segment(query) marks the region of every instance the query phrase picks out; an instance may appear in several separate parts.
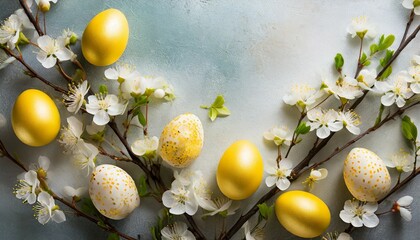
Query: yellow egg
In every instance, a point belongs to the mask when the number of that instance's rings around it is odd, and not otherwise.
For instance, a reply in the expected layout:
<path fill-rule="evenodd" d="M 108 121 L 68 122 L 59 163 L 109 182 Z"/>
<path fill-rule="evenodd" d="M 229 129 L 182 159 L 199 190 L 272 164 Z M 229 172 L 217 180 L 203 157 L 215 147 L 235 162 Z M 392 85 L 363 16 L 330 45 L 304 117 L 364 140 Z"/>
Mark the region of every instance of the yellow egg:
<path fill-rule="evenodd" d="M 343 174 L 345 183 L 351 194 L 357 199 L 361 201 L 378 201 L 387 194 L 391 186 L 391 179 L 385 163 L 373 152 L 367 149 L 361 148 L 353 148 L 350 152 L 344 162 Z"/>
<path fill-rule="evenodd" d="M 107 164 L 103 164 L 96 167 L 92 173 L 89 184 L 89 194 L 92 201 L 97 210 L 103 215 L 111 219 L 118 220 L 125 218 L 140 205 L 140 198 L 134 181 L 124 170 L 116 166 Z"/>
<path fill-rule="evenodd" d="M 12 126 L 15 134 L 22 142 L 30 146 L 38 147 L 46 145 L 55 139 L 60 129 L 60 115 L 56 105 L 48 95 L 41 91 L 34 89 L 28 89 L 20 94 L 16 100 L 12 112 Z"/>
<path fill-rule="evenodd" d="M 260 153 L 257 147 L 252 143 L 246 140 L 241 140 L 235 142 L 227 148 L 220 160 L 217 170 L 217 184 L 224 195 L 233 200 L 242 200 L 247 198 L 253 194 L 258 189 L 263 177 L 263 161 Z"/>
<path fill-rule="evenodd" d="M 328 207 L 321 199 L 310 193 L 302 191 L 291 191 L 284 193 L 278 197 L 275 203 L 275 211 L 279 222 L 286 230 L 295 235 L 304 238 L 314 238 L 322 234 L 329 226 L 331 217 L 330 212 Z"/>
<path fill-rule="evenodd" d="M 159 141 L 159 153 L 163 160 L 172 166 L 181 168 L 187 166 L 198 157 L 203 146 L 203 142 L 204 134 L 202 125 L 200 119 L 193 114 L 188 113 L 186 114 L 182 114 L 175 118 L 166 125 L 161 134 Z"/>
<path fill-rule="evenodd" d="M 127 45 L 129 34 L 129 29 L 128 22 L 125 16 L 120 10 L 110 8 L 98 14 L 90 21 L 86 27 L 82 37 L 82 41 L 81 45 L 83 54 L 87 61 L 96 66 L 104 66 L 112 64 L 120 58 L 124 51 Z"/>

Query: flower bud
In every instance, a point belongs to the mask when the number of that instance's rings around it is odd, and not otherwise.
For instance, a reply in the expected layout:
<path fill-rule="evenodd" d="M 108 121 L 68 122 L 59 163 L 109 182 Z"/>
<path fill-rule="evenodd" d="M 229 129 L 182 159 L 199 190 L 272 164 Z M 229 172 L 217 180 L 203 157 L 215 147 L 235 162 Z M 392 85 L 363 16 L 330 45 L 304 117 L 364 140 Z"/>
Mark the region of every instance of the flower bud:
<path fill-rule="evenodd" d="M 160 99 L 164 97 L 165 95 L 165 91 L 162 89 L 156 89 L 154 92 L 154 97 Z"/>
<path fill-rule="evenodd" d="M 50 9 L 50 4 L 49 0 L 40 0 L 38 4 L 38 7 L 40 11 L 44 12 L 44 13 L 49 11 Z"/>

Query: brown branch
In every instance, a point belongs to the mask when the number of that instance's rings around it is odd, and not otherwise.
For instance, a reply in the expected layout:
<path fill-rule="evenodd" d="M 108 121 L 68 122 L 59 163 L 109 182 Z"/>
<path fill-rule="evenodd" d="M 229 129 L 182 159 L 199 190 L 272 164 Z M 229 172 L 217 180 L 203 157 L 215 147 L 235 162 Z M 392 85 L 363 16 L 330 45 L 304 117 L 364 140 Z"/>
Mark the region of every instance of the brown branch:
<path fill-rule="evenodd" d="M 33 16 L 29 8 L 26 3 L 26 0 L 19 0 L 19 2 L 28 18 L 35 28 L 39 36 L 43 36 L 44 34 L 41 28 L 38 23 Z"/>
<path fill-rule="evenodd" d="M 27 167 L 22 163 L 12 156 L 7 150 L 4 145 L 2 141 L 0 139 L 0 157 L 5 157 L 12 161 L 19 167 L 26 172 L 28 171 Z"/>
<path fill-rule="evenodd" d="M 285 156 L 285 158 L 287 158 L 292 148 L 296 145 L 298 134 L 297 135 L 296 130 L 299 126 L 304 118 L 305 118 L 306 115 L 303 111 L 305 110 L 302 110 L 301 115 L 298 121 L 294 132 L 293 131 L 292 141 L 289 147 Z"/>
<path fill-rule="evenodd" d="M 5 52 L 8 55 L 15 58 L 17 60 L 26 68 L 30 76 L 38 79 L 44 83 L 45 84 L 53 88 L 54 90 L 63 94 L 67 94 L 67 91 L 64 89 L 58 86 L 47 80 L 38 74 L 33 68 L 29 66 L 23 58 L 22 56 L 19 56 L 14 53 L 14 52 L 7 48 L 2 48 Z"/>
<path fill-rule="evenodd" d="M 98 224 L 99 220 L 91 216 L 86 214 L 80 210 L 73 204 L 60 197 L 55 194 L 53 194 L 53 198 L 58 201 L 62 203 L 73 210 L 77 215 L 83 217 L 88 220 L 92 222 L 104 230 L 111 233 L 114 233 L 123 238 L 127 240 L 136 240 L 136 238 L 130 236 L 119 231 L 113 226 L 108 223 L 104 223 L 104 225 L 100 224 Z"/>
<path fill-rule="evenodd" d="M 102 147 L 99 146 L 98 149 L 100 154 L 108 157 L 113 160 L 118 161 L 132 162 L 132 160 L 128 158 L 122 157 L 117 156 L 109 153 Z"/>
<path fill-rule="evenodd" d="M 197 240 L 202 240 L 206 239 L 204 235 L 200 230 L 193 218 L 193 217 L 185 213 L 184 212 L 184 217 L 186 218 L 189 223 L 191 227 L 191 229 Z"/>
<path fill-rule="evenodd" d="M 406 25 L 406 27 L 402 38 L 400 43 L 400 47 L 403 44 L 406 39 L 408 32 L 409 29 L 414 19 L 415 13 L 414 14 L 414 9 L 410 12 L 409 19 Z"/>

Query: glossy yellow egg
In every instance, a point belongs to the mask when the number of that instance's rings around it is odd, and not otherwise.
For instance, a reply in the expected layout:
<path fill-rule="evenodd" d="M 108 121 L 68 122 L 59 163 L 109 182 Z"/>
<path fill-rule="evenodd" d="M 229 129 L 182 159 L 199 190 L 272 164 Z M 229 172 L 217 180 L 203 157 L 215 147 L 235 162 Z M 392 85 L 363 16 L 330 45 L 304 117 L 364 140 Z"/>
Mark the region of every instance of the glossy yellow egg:
<path fill-rule="evenodd" d="M 188 113 L 186 114 L 181 114 L 169 122 L 162 131 L 159 141 L 159 154 L 165 162 L 172 166 L 181 168 L 190 165 L 199 155 L 203 147 L 204 131 L 200 119 L 192 113 Z"/>
<path fill-rule="evenodd" d="M 60 115 L 56 105 L 48 95 L 41 91 L 34 89 L 30 89 L 21 93 L 16 100 L 12 112 L 12 126 L 15 134 L 22 142 L 30 146 L 38 147 L 46 145 L 55 139 L 60 129 Z"/>
<path fill-rule="evenodd" d="M 353 196 L 360 201 L 371 201 L 375 202 L 379 200 L 387 194 L 391 186 L 391 180 L 390 175 L 384 162 L 373 152 L 364 148 L 353 148 L 350 152 L 344 162 L 343 174 L 346 186 Z"/>
<path fill-rule="evenodd" d="M 275 203 L 275 211 L 279 222 L 286 230 L 295 235 L 304 238 L 314 238 L 322 234 L 329 226 L 331 217 L 330 212 L 328 207 L 321 199 L 310 193 L 302 191 L 291 191 L 284 193 L 278 197 Z"/>
<path fill-rule="evenodd" d="M 126 48 L 129 36 L 129 29 L 128 22 L 125 16 L 120 10 L 110 8 L 98 14 L 90 21 L 86 27 L 82 37 L 82 41 L 81 45 L 83 54 L 87 61 L 96 66 L 104 66 L 112 64 L 120 58 Z"/>
<path fill-rule="evenodd" d="M 222 193 L 229 198 L 235 200 L 240 200 L 245 199 L 252 195 L 258 188 L 263 178 L 263 161 L 260 153 L 257 147 L 252 143 L 246 140 L 241 140 L 235 142 L 227 148 L 220 160 L 217 170 L 217 183 Z"/>
<path fill-rule="evenodd" d="M 125 218 L 135 210 L 140 204 L 140 198 L 134 181 L 130 175 L 125 171 L 117 166 L 106 164 L 102 164 L 95 168 L 91 175 L 89 185 L 89 194 L 94 205 L 101 214 L 111 219 L 118 220 Z"/>

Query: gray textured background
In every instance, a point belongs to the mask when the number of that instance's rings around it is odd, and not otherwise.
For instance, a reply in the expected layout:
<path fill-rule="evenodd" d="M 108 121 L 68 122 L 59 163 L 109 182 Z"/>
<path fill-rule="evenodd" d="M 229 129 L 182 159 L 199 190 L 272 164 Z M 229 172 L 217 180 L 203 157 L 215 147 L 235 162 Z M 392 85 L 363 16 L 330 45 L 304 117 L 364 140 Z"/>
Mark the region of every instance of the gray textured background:
<path fill-rule="evenodd" d="M 136 64 L 141 73 L 162 76 L 174 85 L 178 98 L 173 102 L 154 107 L 151 113 L 151 134 L 158 135 L 166 123 L 176 115 L 190 111 L 201 118 L 205 132 L 205 144 L 201 155 L 190 168 L 203 170 L 208 180 L 216 191 L 214 174 L 219 158 L 228 145 L 238 139 L 249 139 L 258 145 L 265 161 L 275 159 L 276 150 L 262 141 L 262 133 L 275 125 L 294 126 L 296 112 L 283 104 L 281 98 L 295 82 L 305 82 L 317 85 L 323 75 L 331 75 L 333 56 L 341 51 L 346 60 L 345 71 L 352 75 L 356 64 L 358 42 L 347 35 L 346 28 L 353 17 L 366 14 L 376 26 L 379 33 L 394 33 L 399 40 L 409 12 L 401 7 L 400 0 L 317 0 L 286 1 L 260 0 L 245 1 L 233 0 L 162 0 L 146 1 L 60 0 L 47 15 L 48 33 L 53 36 L 59 35 L 64 28 L 69 28 L 81 35 L 86 24 L 95 14 L 109 7 L 118 8 L 126 14 L 130 25 L 130 41 L 122 60 Z M 45 226 L 40 225 L 34 218 L 30 207 L 14 197 L 12 189 L 20 169 L 1 158 L 0 182 L 0 239 L 106 239 L 106 234 L 87 220 L 67 214 L 67 222 L 60 224 L 50 223 Z M 19 142 L 14 135 L 9 122 L 7 128 L 2 130 L 0 137 L 12 151 L 25 163 L 35 162 L 39 155 L 46 155 L 52 159 L 52 171 L 49 176 L 57 193 L 65 185 L 81 186 L 87 184 L 85 176 L 73 168 L 56 143 L 42 148 L 30 148 Z M 416 197 L 413 206 L 413 220 L 407 224 L 396 214 L 381 216 L 379 226 L 373 229 L 358 229 L 353 235 L 355 239 L 418 239 L 420 218 L 419 187 L 418 179 L 391 197 L 392 201 L 409 194 Z M 342 230 L 346 225 L 337 217 L 345 201 L 351 197 L 342 180 L 342 160 L 349 151 L 345 151 L 328 164 L 329 174 L 328 179 L 315 186 L 313 193 L 322 198 L 329 206 L 332 214 L 332 221 L 329 231 Z M 20 92 L 30 87 L 52 92 L 39 83 L 23 75 L 19 63 L 14 63 L 12 67 L 0 71 L 0 110 L 8 119 L 14 99 Z M 355 145 L 369 148 L 384 158 L 404 147 L 397 121 L 384 127 L 378 132 L 370 135 Z M 154 224 L 154 217 L 159 208 L 153 201 L 143 199 L 140 208 L 126 219 L 115 223 L 121 231 L 134 235 L 140 233 L 147 240 L 149 227 Z M 211 123 L 199 105 L 211 102 L 220 93 L 224 94 L 233 116 Z M 412 54 L 420 54 L 420 40 L 416 39 L 396 62 L 394 69 L 398 71 L 407 67 Z M 30 48 L 25 50 L 28 61 L 52 81 L 65 86 L 61 77 L 53 70 L 44 70 L 34 58 Z M 268 226 L 267 239 L 295 239 L 274 220 Z M 363 104 L 362 121 L 364 130 L 371 124 L 375 116 L 368 113 L 376 111 L 379 104 L 374 98 L 367 97 L 373 104 Z M 220 219 L 210 219 L 205 222 L 197 220 L 211 240 L 220 226 Z M 89 80 L 97 87 L 102 81 L 104 68 L 94 68 L 86 64 L 88 70 Z M 18 1 L 0 0 L 2 20 L 18 8 Z M 311 146 L 313 140 L 310 136 L 298 147 L 293 150 L 292 155 L 298 161 Z M 268 190 L 263 183 L 257 193 L 241 205 L 243 211 Z M 344 131 L 335 136 L 335 143 L 344 142 L 352 137 Z M 420 125 L 419 108 L 409 113 Z M 331 145 L 315 159 L 321 159 L 333 150 Z M 139 172 L 122 165 L 134 176 L 138 176 Z M 302 189 L 301 181 L 297 181 L 291 188 Z M 390 207 L 392 202 L 382 203 L 383 209 Z M 63 123 L 67 113 L 62 111 Z M 235 238 L 243 237 L 242 230 Z M 59 103 L 59 95 L 53 95 Z"/>

